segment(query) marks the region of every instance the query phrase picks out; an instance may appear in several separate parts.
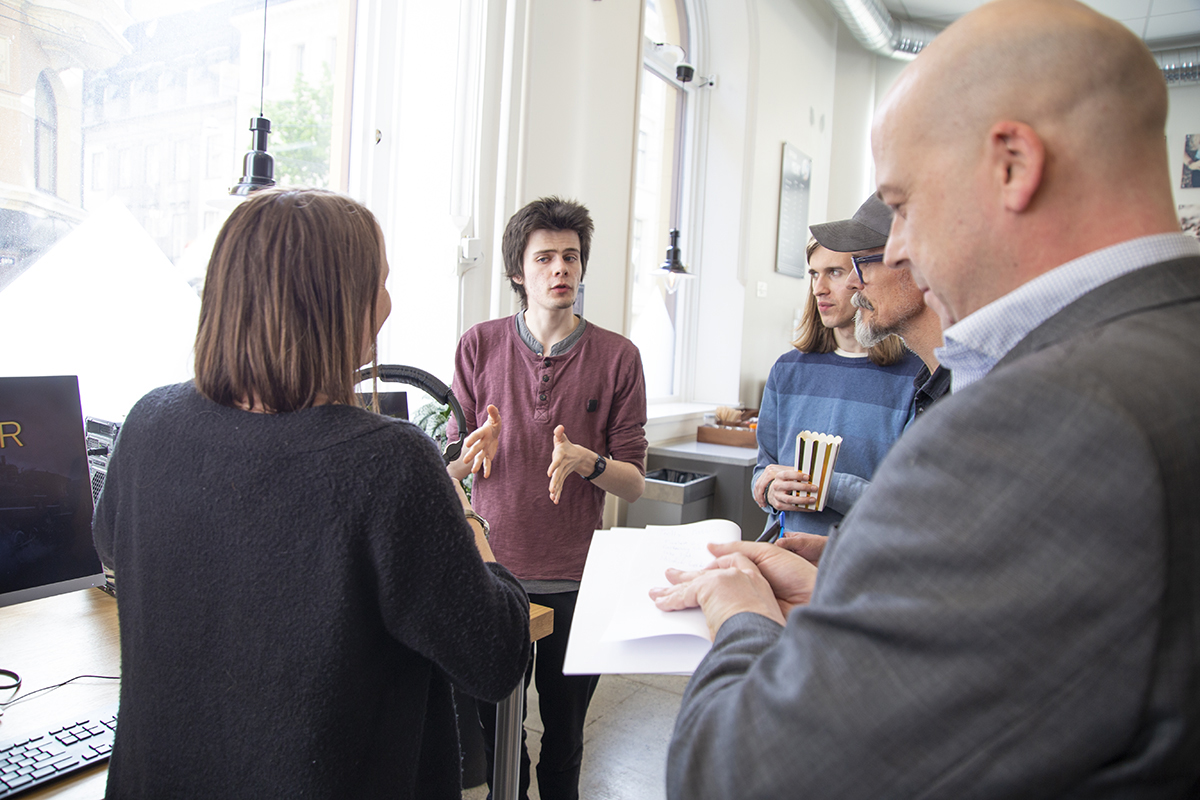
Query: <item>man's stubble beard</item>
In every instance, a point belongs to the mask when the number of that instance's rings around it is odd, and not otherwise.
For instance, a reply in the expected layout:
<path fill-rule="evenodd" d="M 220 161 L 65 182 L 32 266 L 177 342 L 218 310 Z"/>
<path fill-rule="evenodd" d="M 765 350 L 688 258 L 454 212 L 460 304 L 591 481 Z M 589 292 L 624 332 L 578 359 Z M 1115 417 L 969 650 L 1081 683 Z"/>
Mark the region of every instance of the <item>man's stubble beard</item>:
<path fill-rule="evenodd" d="M 891 335 L 891 331 L 881 331 L 873 326 L 864 319 L 863 310 L 872 311 L 876 310 L 860 292 L 855 292 L 851 299 L 851 304 L 857 308 L 854 319 L 855 338 L 861 346 L 869 348 L 879 344 Z"/>

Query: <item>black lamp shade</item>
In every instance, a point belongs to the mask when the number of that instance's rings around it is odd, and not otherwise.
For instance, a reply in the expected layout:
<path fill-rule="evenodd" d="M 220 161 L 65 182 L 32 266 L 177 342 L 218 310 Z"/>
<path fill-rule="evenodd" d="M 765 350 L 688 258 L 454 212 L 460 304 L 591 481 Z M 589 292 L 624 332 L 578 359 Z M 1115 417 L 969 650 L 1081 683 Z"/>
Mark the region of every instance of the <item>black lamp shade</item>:
<path fill-rule="evenodd" d="M 250 129 L 252 133 L 252 149 L 244 155 L 243 174 L 236 185 L 230 190 L 230 195 L 245 196 L 257 190 L 275 185 L 273 157 L 267 152 L 268 138 L 270 131 L 270 120 L 262 116 L 251 119 Z"/>

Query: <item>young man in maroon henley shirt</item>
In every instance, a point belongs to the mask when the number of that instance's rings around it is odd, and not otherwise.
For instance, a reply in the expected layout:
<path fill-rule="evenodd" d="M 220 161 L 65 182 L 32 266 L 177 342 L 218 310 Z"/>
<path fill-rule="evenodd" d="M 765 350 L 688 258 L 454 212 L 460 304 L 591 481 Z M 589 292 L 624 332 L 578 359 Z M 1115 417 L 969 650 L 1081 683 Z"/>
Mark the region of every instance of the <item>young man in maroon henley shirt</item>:
<path fill-rule="evenodd" d="M 554 609 L 554 633 L 536 643 L 525 683 L 535 678 L 544 730 L 537 768 L 538 786 L 542 800 L 577 799 L 585 716 L 600 676 L 563 676 L 563 661 L 582 571 L 593 532 L 601 526 L 606 491 L 633 503 L 644 491 L 646 398 L 640 353 L 629 340 L 574 315 L 573 305 L 585 272 L 594 226 L 586 207 L 551 196 L 534 201 L 516 213 L 508 223 L 502 244 L 506 275 L 522 301 L 523 311 L 512 317 L 477 324 L 462 337 L 458 346 L 453 389 L 480 444 L 466 449 L 463 459 L 449 469 L 458 478 L 479 467 L 472 494 L 473 508 L 490 523 L 490 543 L 498 561 L 516 574 L 534 602 Z M 492 772 L 495 707 L 481 704 L 490 785 Z M 527 797 L 530 760 L 523 741 L 520 778 L 521 798 Z"/>

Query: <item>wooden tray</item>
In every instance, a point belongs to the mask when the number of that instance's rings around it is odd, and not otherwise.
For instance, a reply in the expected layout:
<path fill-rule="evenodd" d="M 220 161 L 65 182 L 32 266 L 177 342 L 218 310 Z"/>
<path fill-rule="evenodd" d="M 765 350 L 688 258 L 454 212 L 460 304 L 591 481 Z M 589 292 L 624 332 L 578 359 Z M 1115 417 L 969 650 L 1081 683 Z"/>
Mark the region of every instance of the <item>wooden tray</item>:
<path fill-rule="evenodd" d="M 749 428 L 725 428 L 706 426 L 699 426 L 697 430 L 697 441 L 732 446 L 757 448 L 756 431 Z"/>

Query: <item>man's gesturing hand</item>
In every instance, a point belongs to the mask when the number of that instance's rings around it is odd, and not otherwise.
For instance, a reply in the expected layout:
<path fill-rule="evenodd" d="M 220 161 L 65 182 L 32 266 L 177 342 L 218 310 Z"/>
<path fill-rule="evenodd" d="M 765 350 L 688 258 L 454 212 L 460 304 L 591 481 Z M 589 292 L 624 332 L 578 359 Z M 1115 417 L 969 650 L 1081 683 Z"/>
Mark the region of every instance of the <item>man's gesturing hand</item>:
<path fill-rule="evenodd" d="M 590 475 L 595 461 L 596 455 L 587 449 L 572 443 L 566 436 L 564 426 L 558 425 L 554 431 L 554 446 L 551 463 L 546 473 L 550 479 L 549 492 L 551 501 L 557 505 L 561 497 L 563 484 L 572 472 L 580 472 L 582 467 L 587 466 L 588 470 L 580 475 Z"/>
<path fill-rule="evenodd" d="M 482 469 L 484 478 L 489 478 L 492 464 L 497 451 L 501 424 L 501 419 L 498 409 L 493 405 L 488 404 L 487 408 L 488 420 L 467 436 L 464 442 L 464 449 L 461 459 L 464 463 L 469 464 L 471 473 L 477 473 Z"/>

